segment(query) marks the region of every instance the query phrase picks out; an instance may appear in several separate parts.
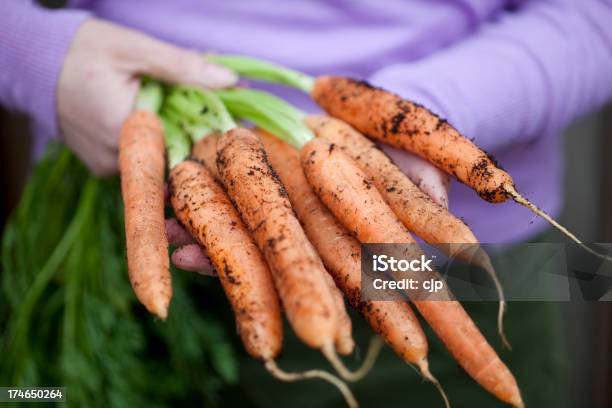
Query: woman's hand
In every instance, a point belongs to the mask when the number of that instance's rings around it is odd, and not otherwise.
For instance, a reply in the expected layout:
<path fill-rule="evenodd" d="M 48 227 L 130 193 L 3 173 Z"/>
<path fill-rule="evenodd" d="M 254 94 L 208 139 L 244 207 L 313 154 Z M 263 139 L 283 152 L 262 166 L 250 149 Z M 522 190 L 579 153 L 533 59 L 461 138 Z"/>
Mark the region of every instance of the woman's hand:
<path fill-rule="evenodd" d="M 206 62 L 199 53 L 174 46 L 152 38 L 139 32 L 95 19 L 91 19 L 84 23 L 77 32 L 63 65 L 58 84 L 57 97 L 59 126 L 64 141 L 95 174 L 101 176 L 117 173 L 118 140 L 121 125 L 132 109 L 139 87 L 139 77 L 145 74 L 167 82 L 196 85 L 208 88 L 219 88 L 234 85 L 237 80 L 236 75 L 227 69 Z M 179 247 L 172 255 L 171 259 L 178 268 L 210 275 L 214 274 L 207 258 L 200 248 L 175 220 L 167 220 L 167 232 L 170 243 Z"/>
<path fill-rule="evenodd" d="M 384 145 L 382 145 L 383 150 L 391 157 L 394 162 L 421 190 L 432 198 L 434 202 L 448 209 L 448 191 L 450 183 L 450 179 L 448 175 L 430 163 L 413 154 Z"/>
<path fill-rule="evenodd" d="M 238 79 L 234 73 L 222 67 L 206 62 L 199 53 L 174 46 L 152 38 L 139 32 L 95 19 L 91 19 L 83 24 L 76 35 L 64 63 L 58 84 L 57 94 L 59 125 L 64 141 L 95 174 L 103 176 L 114 174 L 117 170 L 117 148 L 120 127 L 132 109 L 138 91 L 140 75 L 148 75 L 170 83 L 184 83 L 210 88 L 219 88 L 234 85 Z M 438 203 L 447 207 L 448 177 L 431 165 L 415 156 L 388 148 L 384 149 L 415 183 Z M 172 263 L 179 268 L 207 275 L 214 275 L 211 265 L 203 251 L 174 218 L 165 221 L 169 243 L 177 248 L 171 255 Z"/>
<path fill-rule="evenodd" d="M 92 19 L 85 22 L 78 30 L 63 65 L 58 84 L 57 97 L 59 126 L 64 141 L 95 174 L 102 176 L 114 174 L 117 170 L 118 140 L 121 125 L 132 109 L 139 87 L 139 77 L 145 74 L 170 83 L 182 83 L 211 88 L 219 88 L 233 85 L 237 80 L 236 75 L 227 69 L 206 62 L 198 52 L 184 49 L 168 44 L 136 31 L 96 19 Z"/>
<path fill-rule="evenodd" d="M 197 244 L 189 233 L 180 225 L 176 219 L 172 218 L 166 220 L 166 230 L 169 243 L 177 248 L 173 252 L 171 256 L 171 261 L 177 268 L 210 276 L 216 276 L 216 275 L 207 257 L 201 247 Z"/>

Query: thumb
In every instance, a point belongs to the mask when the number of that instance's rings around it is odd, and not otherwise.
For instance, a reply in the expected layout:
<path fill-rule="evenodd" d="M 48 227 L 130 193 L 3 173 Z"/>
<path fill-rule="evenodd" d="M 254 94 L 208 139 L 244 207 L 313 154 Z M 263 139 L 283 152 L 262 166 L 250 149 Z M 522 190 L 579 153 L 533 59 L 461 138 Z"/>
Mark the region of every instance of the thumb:
<path fill-rule="evenodd" d="M 210 276 L 216 276 L 216 273 L 202 249 L 196 244 L 188 244 L 177 249 L 172 253 L 171 258 L 172 263 L 178 268 L 184 270 Z"/>
<path fill-rule="evenodd" d="M 166 82 L 196 85 L 208 88 L 220 88 L 232 86 L 237 82 L 238 76 L 232 71 L 226 68 L 209 62 L 204 59 L 203 54 L 195 51 L 178 47 L 139 33 L 134 45 L 138 49 L 136 54 L 141 59 L 138 66 L 141 74 L 147 74 Z"/>

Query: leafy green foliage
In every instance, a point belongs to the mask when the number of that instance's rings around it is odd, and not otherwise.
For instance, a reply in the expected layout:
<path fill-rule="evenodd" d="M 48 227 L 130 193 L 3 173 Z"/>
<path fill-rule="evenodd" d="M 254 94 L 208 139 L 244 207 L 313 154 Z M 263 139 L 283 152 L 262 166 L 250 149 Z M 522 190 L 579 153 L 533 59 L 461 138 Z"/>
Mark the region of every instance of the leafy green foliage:
<path fill-rule="evenodd" d="M 309 141 L 315 137 L 311 130 L 307 127 L 303 121 L 305 114 L 283 100 L 269 93 L 259 90 L 244 88 L 235 88 L 215 91 L 231 114 L 240 119 L 247 120 L 287 142 L 299 150 Z"/>
<path fill-rule="evenodd" d="M 189 136 L 192 141 L 196 142 L 207 134 L 217 131 L 222 132 L 235 128 L 237 125 L 219 97 L 215 93 L 194 87 L 182 86 L 175 86 L 168 88 L 168 93 L 161 111 L 162 116 L 166 122 L 170 122 Z"/>
<path fill-rule="evenodd" d="M 93 177 L 68 150 L 58 145 L 51 145 L 46 155 L 35 168 L 19 205 L 3 233 L 0 308 L 0 384 L 7 386 L 66 386 L 69 406 L 110 407 L 139 406 L 163 406 L 198 402 L 213 406 L 222 387 L 237 381 L 237 365 L 233 347 L 219 318 L 207 312 L 197 301 L 199 297 L 214 296 L 217 284 L 185 272 L 173 271 L 174 296 L 167 321 L 154 320 L 135 299 L 127 277 L 123 223 L 123 208 L 118 180 L 101 180 Z"/>

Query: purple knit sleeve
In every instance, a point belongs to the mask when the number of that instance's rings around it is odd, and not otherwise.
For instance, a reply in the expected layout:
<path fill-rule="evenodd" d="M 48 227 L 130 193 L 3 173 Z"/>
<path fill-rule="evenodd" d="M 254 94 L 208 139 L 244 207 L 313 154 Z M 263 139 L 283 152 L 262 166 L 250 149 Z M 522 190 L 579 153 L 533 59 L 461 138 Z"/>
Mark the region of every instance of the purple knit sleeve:
<path fill-rule="evenodd" d="M 12 109 L 29 114 L 36 122 L 37 127 L 48 134 L 57 135 L 56 104 L 56 88 L 63 61 L 75 32 L 83 21 L 88 16 L 88 12 L 73 10 L 49 10 L 35 5 L 29 1 L 12 0 L 4 3 L 0 15 L 0 104 Z"/>
<path fill-rule="evenodd" d="M 407 98 L 417 101 L 449 119 L 452 124 L 486 150 L 498 151 L 511 144 L 529 141 L 548 131 L 561 128 L 580 115 L 597 108 L 612 98 L 612 1 L 586 0 L 529 1 L 516 11 L 502 14 L 498 20 L 487 23 L 471 37 L 415 63 L 392 65 L 375 73 L 369 80 L 375 84 L 392 90 Z"/>

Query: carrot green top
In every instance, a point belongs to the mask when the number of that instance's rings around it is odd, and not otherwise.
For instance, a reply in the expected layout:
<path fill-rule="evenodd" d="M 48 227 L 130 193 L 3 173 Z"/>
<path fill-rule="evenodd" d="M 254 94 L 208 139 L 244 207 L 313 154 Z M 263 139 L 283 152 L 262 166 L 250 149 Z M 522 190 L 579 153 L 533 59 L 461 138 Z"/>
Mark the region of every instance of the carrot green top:
<path fill-rule="evenodd" d="M 241 76 L 264 81 L 269 82 L 282 84 L 299 89 L 306 93 L 310 93 L 314 84 L 314 78 L 303 73 L 266 61 L 248 57 L 233 55 L 207 55 L 206 58 L 213 62 L 226 66 L 236 72 Z"/>
<path fill-rule="evenodd" d="M 314 138 L 313 134 L 303 121 L 305 114 L 283 100 L 271 94 L 258 90 L 243 88 L 235 88 L 215 92 L 233 115 L 241 119 L 247 120 L 287 142 L 299 150 L 306 143 Z"/>
<path fill-rule="evenodd" d="M 179 86 L 171 88 L 162 110 L 162 115 L 169 123 L 168 130 L 174 133 L 178 132 L 188 135 L 194 143 L 214 131 L 224 132 L 238 126 L 233 118 L 247 120 L 277 136 L 299 149 L 310 140 L 314 138 L 313 134 L 303 122 L 304 113 L 295 108 L 281 99 L 262 91 L 252 89 L 238 88 L 214 91 L 209 91 L 192 87 Z M 169 156 L 172 152 L 172 146 L 168 146 Z"/>
<path fill-rule="evenodd" d="M 135 106 L 135 110 L 143 110 L 157 113 L 161 107 L 163 100 L 163 89 L 160 83 L 151 79 L 143 78 L 141 81 L 141 87 L 136 99 Z"/>

